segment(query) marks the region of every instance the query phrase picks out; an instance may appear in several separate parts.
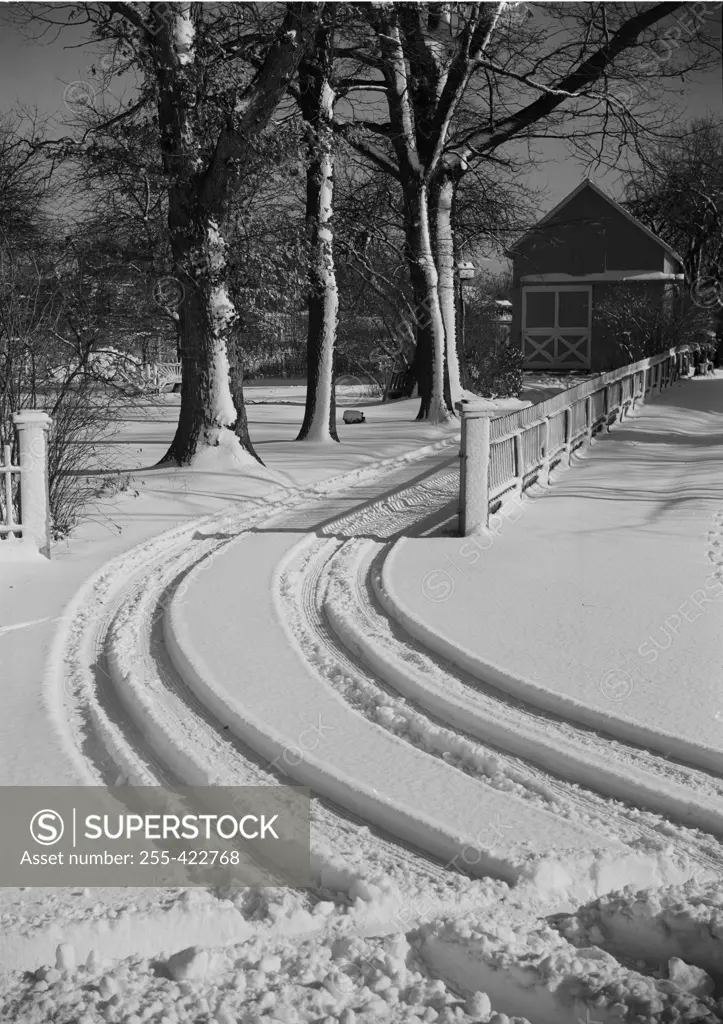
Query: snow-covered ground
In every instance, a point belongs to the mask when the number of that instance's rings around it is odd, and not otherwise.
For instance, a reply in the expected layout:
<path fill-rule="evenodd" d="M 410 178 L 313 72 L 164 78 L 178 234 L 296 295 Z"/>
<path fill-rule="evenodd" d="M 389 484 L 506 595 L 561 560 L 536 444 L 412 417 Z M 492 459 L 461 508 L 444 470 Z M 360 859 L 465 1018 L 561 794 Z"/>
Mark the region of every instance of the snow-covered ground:
<path fill-rule="evenodd" d="M 2 566 L 0 605 L 4 713 L 0 720 L 0 784 L 204 782 L 269 786 L 288 779 L 312 788 L 312 889 L 4 890 L 0 893 L 0 1020 L 55 1024 L 295 1021 L 417 1021 L 554 1024 L 723 1020 L 721 845 L 723 814 L 714 710 L 721 603 L 706 582 L 720 577 L 720 455 L 723 378 L 678 384 L 604 438 L 550 488 L 483 543 L 474 562 L 455 538 L 458 433 L 414 422 L 415 401 L 384 405 L 349 394 L 365 408 L 366 424 L 339 426 L 342 445 L 294 443 L 303 412 L 290 393 L 248 388 L 251 435 L 267 467 L 240 474 L 229 457 L 189 471 L 150 469 L 172 439 L 178 398 L 166 395 L 137 405 L 99 455 L 99 480 L 105 480 L 96 515 L 44 563 Z M 656 619 L 676 637 L 658 656 L 649 689 L 614 658 L 638 650 Z M 307 723 L 324 723 L 315 745 L 300 740 Z M 684 601 L 703 589 L 697 622 Z M 126 488 L 113 496 L 108 466 Z"/>

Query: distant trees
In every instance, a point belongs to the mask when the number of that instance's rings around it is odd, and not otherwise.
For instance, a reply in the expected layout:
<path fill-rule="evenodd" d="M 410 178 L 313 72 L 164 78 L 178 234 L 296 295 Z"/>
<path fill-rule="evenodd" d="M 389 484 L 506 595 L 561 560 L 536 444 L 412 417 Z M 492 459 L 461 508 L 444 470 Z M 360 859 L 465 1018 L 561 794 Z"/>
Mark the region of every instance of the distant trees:
<path fill-rule="evenodd" d="M 5 241 L 13 240 L 18 243 L 38 236 L 43 221 L 42 203 L 50 188 L 50 182 L 43 164 L 37 155 L 37 146 L 44 137 L 42 127 L 36 123 L 27 124 L 19 117 L 8 112 L 0 114 L 0 231 Z"/>
<path fill-rule="evenodd" d="M 630 175 L 626 188 L 626 204 L 632 213 L 675 249 L 683 257 L 688 283 L 694 287 L 707 280 L 717 289 L 719 302 L 723 305 L 723 178 L 723 124 L 710 119 L 699 119 L 674 134 L 672 138 L 650 150 L 640 168 Z"/>

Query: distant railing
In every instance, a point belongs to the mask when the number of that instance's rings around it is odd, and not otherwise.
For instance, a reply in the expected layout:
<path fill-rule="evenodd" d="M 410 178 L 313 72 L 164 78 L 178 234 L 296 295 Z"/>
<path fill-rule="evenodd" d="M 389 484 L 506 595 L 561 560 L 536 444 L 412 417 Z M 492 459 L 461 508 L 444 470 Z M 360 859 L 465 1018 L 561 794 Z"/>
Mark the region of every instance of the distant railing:
<path fill-rule="evenodd" d="M 490 513 L 494 513 L 507 501 L 523 492 L 534 483 L 546 484 L 553 469 L 565 461 L 569 465 L 573 452 L 588 444 L 593 436 L 623 417 L 648 395 L 662 390 L 688 371 L 692 354 L 691 348 L 685 344 L 594 378 L 536 405 L 494 418 L 488 404 L 460 403 L 462 426 L 459 523 L 462 536 L 474 534 L 488 526 Z"/>
<path fill-rule="evenodd" d="M 2 486 L 0 497 L 0 562 L 6 556 L 26 551 L 50 557 L 50 521 L 48 489 L 47 433 L 51 424 L 50 417 L 42 411 L 28 410 L 12 416 L 18 440 L 18 464 L 12 464 L 12 445 L 5 444 L 0 468 L 0 479 Z"/>
<path fill-rule="evenodd" d="M 143 378 L 148 386 L 159 390 L 166 385 L 181 383 L 182 379 L 182 364 L 179 362 L 160 363 L 144 364 L 143 369 Z"/>

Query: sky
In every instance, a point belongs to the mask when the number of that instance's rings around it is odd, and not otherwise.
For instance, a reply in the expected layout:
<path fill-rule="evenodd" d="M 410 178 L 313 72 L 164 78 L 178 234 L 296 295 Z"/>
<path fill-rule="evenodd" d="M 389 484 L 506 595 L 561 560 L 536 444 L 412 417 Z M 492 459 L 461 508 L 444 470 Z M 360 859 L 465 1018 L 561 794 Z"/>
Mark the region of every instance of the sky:
<path fill-rule="evenodd" d="M 67 86 L 79 82 L 89 84 L 74 87 L 67 95 L 90 94 L 94 80 L 90 72 L 93 63 L 98 61 L 97 49 L 84 42 L 84 30 L 80 27 L 65 29 L 57 39 L 51 32 L 44 42 L 29 42 L 23 32 L 9 21 L 9 8 L 19 8 L 20 4 L 0 4 L 0 110 L 7 110 L 18 102 L 27 107 L 37 107 L 41 114 L 53 116 L 59 124 L 65 112 L 64 95 Z M 539 208 L 540 217 L 574 189 L 586 174 L 585 163 L 568 155 L 562 143 L 552 140 L 534 143 L 536 151 L 544 160 L 530 169 L 529 181 L 535 188 L 543 190 Z M 723 112 L 723 87 L 719 70 L 707 74 L 697 81 L 680 83 L 680 91 L 674 100 L 685 117 L 699 117 L 709 113 L 720 117 Z M 596 169 L 589 175 L 601 187 L 617 197 L 621 193 L 621 172 Z M 720 27 L 722 5 L 711 2 L 711 25 L 716 18 Z"/>

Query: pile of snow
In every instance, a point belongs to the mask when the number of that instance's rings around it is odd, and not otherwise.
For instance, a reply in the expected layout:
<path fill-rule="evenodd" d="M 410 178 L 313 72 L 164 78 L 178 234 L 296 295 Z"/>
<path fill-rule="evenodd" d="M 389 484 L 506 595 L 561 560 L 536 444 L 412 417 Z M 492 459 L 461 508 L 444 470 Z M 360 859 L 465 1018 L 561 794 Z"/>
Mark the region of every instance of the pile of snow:
<path fill-rule="evenodd" d="M 397 934 L 374 938 L 349 937 L 340 928 L 337 936 L 329 932 L 322 941 L 254 938 L 243 944 L 212 950 L 196 944 L 174 952 L 165 951 L 153 959 L 137 955 L 113 962 L 92 949 L 83 963 L 78 962 L 73 945 L 60 943 L 52 964 L 42 964 L 33 972 L 18 977 L 0 999 L 0 1018 L 25 1024 L 119 1024 L 207 1022 L 211 1024 L 264 1021 L 292 1024 L 316 1021 L 363 1024 L 381 1021 L 397 1024 L 416 1021 L 462 1024 L 483 1021 L 495 1024 L 529 1024 L 528 1019 L 492 1012 L 491 1002 L 483 991 L 460 995 L 439 979 L 431 978 L 424 954 L 425 938 Z M 317 904 L 321 918 L 331 904 Z"/>
<path fill-rule="evenodd" d="M 677 917 L 697 917 L 702 937 L 706 909 L 711 927 L 718 923 L 723 894 L 719 889 L 700 899 L 680 891 L 620 894 L 606 898 L 562 921 L 531 920 L 524 894 L 500 890 L 496 901 L 481 899 L 474 910 L 439 916 L 408 930 L 374 924 L 374 904 L 366 904 L 367 932 L 356 910 L 364 901 L 358 898 L 351 907 L 312 896 L 304 910 L 302 894 L 240 890 L 217 891 L 190 890 L 176 897 L 169 893 L 169 909 L 147 919 L 135 919 L 132 903 L 120 913 L 137 937 L 137 951 L 118 956 L 100 928 L 95 945 L 62 940 L 30 970 L 13 974 L 0 994 L 0 1019 L 25 1024 L 200 1024 L 228 1024 L 325 1022 L 329 1024 L 411 1024 L 416 1021 L 452 1024 L 640 1024 L 712 1022 L 723 1020 L 723 1000 L 713 998 L 713 980 L 704 969 L 671 955 L 657 966 L 648 961 L 627 962 L 604 947 L 610 938 L 610 919 L 627 914 L 641 923 L 638 954 L 645 953 L 650 917 L 638 909 L 641 902 L 674 920 L 676 905 L 687 905 Z M 219 946 L 208 939 L 209 926 L 223 918 L 236 919 L 236 937 Z M 162 925 L 165 912 L 178 930 Z M 149 954 L 148 930 L 157 944 Z"/>
<path fill-rule="evenodd" d="M 575 945 L 597 945 L 624 960 L 633 961 L 663 978 L 669 978 L 688 991 L 708 994 L 723 981 L 723 887 L 719 881 L 700 882 L 694 879 L 682 886 L 656 890 L 630 891 L 604 896 L 557 922 L 557 926 L 563 936 Z"/>
<path fill-rule="evenodd" d="M 574 947 L 561 936 L 555 937 L 551 925 L 543 924 L 531 930 L 528 925 L 505 927 L 470 916 L 434 922 L 424 931 L 422 954 L 433 969 L 445 975 L 448 983 L 467 990 L 485 990 L 494 1004 L 501 998 L 512 1011 L 528 1016 L 536 1024 L 623 1024 L 657 1024 L 661 1021 L 676 1022 L 711 1022 L 723 1019 L 723 1000 L 715 1001 L 698 977 L 683 968 L 674 967 L 675 978 L 668 979 L 637 971 L 595 945 Z"/>

